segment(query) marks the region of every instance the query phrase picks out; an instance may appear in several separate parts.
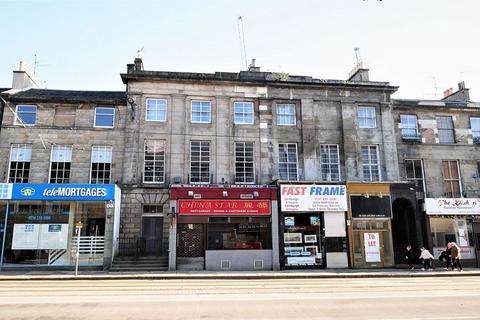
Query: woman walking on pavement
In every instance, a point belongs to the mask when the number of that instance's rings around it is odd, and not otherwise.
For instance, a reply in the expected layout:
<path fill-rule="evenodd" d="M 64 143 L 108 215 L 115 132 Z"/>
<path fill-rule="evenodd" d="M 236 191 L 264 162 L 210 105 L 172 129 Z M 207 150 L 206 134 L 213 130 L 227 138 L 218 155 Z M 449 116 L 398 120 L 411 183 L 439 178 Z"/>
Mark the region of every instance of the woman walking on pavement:
<path fill-rule="evenodd" d="M 413 262 L 413 254 L 411 245 L 407 245 L 404 251 L 404 255 L 407 262 L 409 266 L 409 269 L 414 269 Z"/>
<path fill-rule="evenodd" d="M 425 270 L 432 269 L 432 259 L 434 259 L 434 257 L 428 250 L 423 247 L 420 249 L 421 251 L 420 259 L 423 261 L 423 266 L 422 270 Z"/>
<path fill-rule="evenodd" d="M 461 263 L 461 250 L 459 246 L 454 242 L 450 243 L 450 248 L 452 263 L 452 271 L 456 269 L 457 267 L 458 271 L 463 271 L 463 269 Z"/>
<path fill-rule="evenodd" d="M 449 270 L 451 265 L 451 249 L 450 251 L 451 245 L 452 244 L 448 243 L 446 249 L 440 253 L 439 259 L 440 261 L 444 261 L 445 265 L 445 270 Z"/>

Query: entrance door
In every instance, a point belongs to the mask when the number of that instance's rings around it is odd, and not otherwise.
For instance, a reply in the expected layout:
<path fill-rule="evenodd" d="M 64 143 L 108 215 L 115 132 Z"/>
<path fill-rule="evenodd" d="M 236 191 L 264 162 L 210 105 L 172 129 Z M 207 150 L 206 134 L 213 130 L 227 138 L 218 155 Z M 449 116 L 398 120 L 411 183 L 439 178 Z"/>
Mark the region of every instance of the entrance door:
<path fill-rule="evenodd" d="M 418 245 L 418 240 L 415 217 L 415 210 L 411 202 L 405 199 L 397 199 L 392 203 L 393 212 L 392 229 L 394 252 L 394 259 L 396 264 L 406 264 L 407 262 L 404 257 L 403 252 L 406 246 L 409 245 L 417 249 Z"/>
<path fill-rule="evenodd" d="M 162 255 L 163 224 L 163 217 L 145 216 L 144 215 L 142 223 L 142 237 L 144 241 L 144 253 L 148 255 Z"/>
<path fill-rule="evenodd" d="M 353 243 L 354 267 L 358 268 L 367 267 L 387 267 L 393 265 L 393 248 L 391 238 L 389 222 L 387 221 L 354 221 L 354 239 Z"/>

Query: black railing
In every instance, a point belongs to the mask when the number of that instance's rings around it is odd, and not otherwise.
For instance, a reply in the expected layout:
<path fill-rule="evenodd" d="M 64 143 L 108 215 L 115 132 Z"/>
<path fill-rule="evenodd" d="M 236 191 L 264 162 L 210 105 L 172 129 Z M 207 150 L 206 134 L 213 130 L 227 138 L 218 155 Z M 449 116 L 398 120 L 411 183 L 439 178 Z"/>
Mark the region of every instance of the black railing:
<path fill-rule="evenodd" d="M 124 236 L 119 238 L 119 244 L 118 255 L 121 256 L 136 256 L 136 257 L 144 253 L 145 252 L 146 244 L 145 238 L 136 236 Z"/>

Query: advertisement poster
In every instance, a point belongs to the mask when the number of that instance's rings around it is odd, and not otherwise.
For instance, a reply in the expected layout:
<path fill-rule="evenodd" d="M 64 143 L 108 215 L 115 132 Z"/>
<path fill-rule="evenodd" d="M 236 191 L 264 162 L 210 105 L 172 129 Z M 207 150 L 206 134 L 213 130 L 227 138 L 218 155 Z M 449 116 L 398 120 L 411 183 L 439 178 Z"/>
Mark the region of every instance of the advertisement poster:
<path fill-rule="evenodd" d="M 68 224 L 14 224 L 12 247 L 13 250 L 27 250 L 66 249 L 68 245 Z"/>
<path fill-rule="evenodd" d="M 68 243 L 68 224 L 40 224 L 40 237 L 38 243 L 38 249 L 67 249 Z"/>
<path fill-rule="evenodd" d="M 281 199 L 281 210 L 287 212 L 297 212 L 320 211 L 343 212 L 348 210 L 347 205 L 346 186 L 342 185 L 280 185 Z"/>
<path fill-rule="evenodd" d="M 29 250 L 38 248 L 39 233 L 40 227 L 39 229 L 40 224 L 14 224 L 13 233 L 12 245 L 12 249 L 17 250 Z"/>
<path fill-rule="evenodd" d="M 380 246 L 379 233 L 364 233 L 364 241 L 365 257 L 365 261 L 368 262 L 381 262 Z"/>

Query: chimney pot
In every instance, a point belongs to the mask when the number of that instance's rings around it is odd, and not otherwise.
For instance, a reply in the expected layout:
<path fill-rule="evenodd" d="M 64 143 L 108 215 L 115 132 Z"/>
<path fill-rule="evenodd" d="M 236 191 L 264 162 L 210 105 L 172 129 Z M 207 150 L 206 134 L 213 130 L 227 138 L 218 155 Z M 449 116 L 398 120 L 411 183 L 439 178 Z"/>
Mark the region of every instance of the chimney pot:
<path fill-rule="evenodd" d="M 19 71 L 26 71 L 27 67 L 26 69 L 26 63 L 24 61 L 20 61 L 19 64 Z"/>
<path fill-rule="evenodd" d="M 466 88 L 464 80 L 463 82 L 462 80 L 459 84 L 458 82 L 458 86 L 459 90 L 465 89 Z"/>
<path fill-rule="evenodd" d="M 139 71 L 143 71 L 143 62 L 141 58 L 135 58 L 134 62 L 135 68 L 135 70 Z"/>

